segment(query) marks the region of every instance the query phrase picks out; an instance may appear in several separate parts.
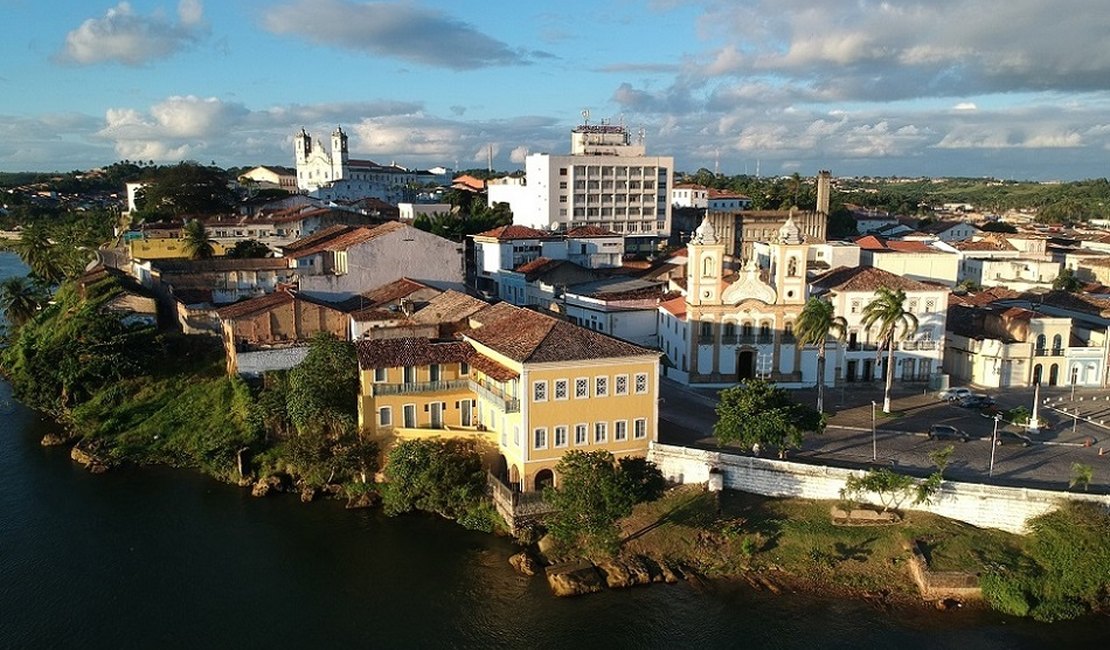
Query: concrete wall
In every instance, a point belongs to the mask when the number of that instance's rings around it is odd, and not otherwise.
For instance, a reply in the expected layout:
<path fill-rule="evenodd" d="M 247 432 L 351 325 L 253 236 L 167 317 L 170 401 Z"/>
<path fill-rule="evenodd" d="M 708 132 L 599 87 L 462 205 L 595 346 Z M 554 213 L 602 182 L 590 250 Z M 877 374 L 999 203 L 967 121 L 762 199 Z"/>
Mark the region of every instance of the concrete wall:
<path fill-rule="evenodd" d="M 812 465 L 653 443 L 648 456 L 669 480 L 680 483 L 699 483 L 708 481 L 710 468 L 720 469 L 726 488 L 774 497 L 796 497 L 821 500 L 838 500 L 846 479 L 860 471 L 826 466 Z M 978 526 L 1025 534 L 1028 520 L 1056 509 L 1063 500 L 1090 501 L 1110 508 L 1110 496 L 984 485 L 946 481 L 931 503 L 918 506 L 905 505 L 904 509 L 923 510 Z M 862 501 L 880 505 L 877 496 Z"/>

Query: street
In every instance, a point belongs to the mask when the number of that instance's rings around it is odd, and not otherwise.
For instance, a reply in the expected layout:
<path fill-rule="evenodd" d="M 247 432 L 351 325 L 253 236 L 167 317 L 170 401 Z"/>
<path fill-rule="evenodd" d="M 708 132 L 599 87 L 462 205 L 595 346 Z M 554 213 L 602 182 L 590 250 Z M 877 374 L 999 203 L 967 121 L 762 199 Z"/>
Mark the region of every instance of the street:
<path fill-rule="evenodd" d="M 967 409 L 938 400 L 934 391 L 925 392 L 922 386 L 894 387 L 891 416 L 882 414 L 882 385 L 859 384 L 842 391 L 840 387 L 826 389 L 825 402 L 830 423 L 823 434 L 807 436 L 802 448 L 789 452 L 792 460 L 849 467 L 885 466 L 924 477 L 935 469 L 928 453 L 952 444 L 954 452 L 944 477 L 955 480 L 1048 489 L 1066 489 L 1072 476 L 1072 465 L 1077 462 L 1094 468 L 1090 492 L 1110 493 L 1110 428 L 1099 425 L 1100 419 L 1110 423 L 1110 390 L 1078 390 L 1072 402 L 1070 389 L 1056 388 L 1042 390 L 1039 415 L 1050 427 L 1030 436 L 1034 444 L 1026 448 L 1012 441 L 996 448 L 993 475 L 989 475 L 994 420 Z M 661 385 L 660 442 L 711 448 L 718 447 L 712 433 L 716 390 L 687 388 L 666 379 Z M 1002 391 L 981 390 L 994 397 L 1002 410 L 1022 406 L 1032 410 L 1033 390 L 1021 388 Z M 929 440 L 926 434 L 932 424 L 948 424 L 966 432 L 972 438 L 969 442 Z M 789 391 L 800 402 L 815 406 L 815 389 Z M 1025 433 L 1025 428 L 1001 423 L 999 429 Z M 874 442 L 872 436 L 872 399 L 877 403 Z"/>

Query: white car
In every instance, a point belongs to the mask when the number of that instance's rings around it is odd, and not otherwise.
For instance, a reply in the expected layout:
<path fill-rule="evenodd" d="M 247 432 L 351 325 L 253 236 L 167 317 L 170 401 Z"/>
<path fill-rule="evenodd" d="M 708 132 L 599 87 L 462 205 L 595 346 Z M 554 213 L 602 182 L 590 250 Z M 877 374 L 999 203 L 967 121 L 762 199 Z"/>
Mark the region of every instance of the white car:
<path fill-rule="evenodd" d="M 970 388 L 963 387 L 955 387 L 940 391 L 937 395 L 938 399 L 945 401 L 956 401 L 965 397 L 969 397 L 973 394 Z"/>

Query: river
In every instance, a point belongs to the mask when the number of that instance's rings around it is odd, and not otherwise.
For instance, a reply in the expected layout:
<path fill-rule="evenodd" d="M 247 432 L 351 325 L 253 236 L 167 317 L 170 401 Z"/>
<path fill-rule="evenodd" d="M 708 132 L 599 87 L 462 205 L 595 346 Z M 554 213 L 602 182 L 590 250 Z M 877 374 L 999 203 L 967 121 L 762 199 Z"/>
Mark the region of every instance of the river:
<path fill-rule="evenodd" d="M 294 498 L 253 499 L 249 493 L 190 472 L 151 468 L 125 470 L 94 477 L 70 461 L 67 450 L 41 448 L 37 441 L 57 425 L 12 401 L 8 384 L 0 384 L 0 647 L 215 647 L 491 647 L 580 648 L 603 647 L 899 648 L 1073 648 L 1108 647 L 1110 621 L 1104 617 L 1051 626 L 980 612 L 939 612 L 916 608 L 886 612 L 865 603 L 793 594 L 774 596 L 732 584 L 653 586 L 572 599 L 553 599 L 542 579 L 517 576 L 507 563 L 513 544 L 427 516 L 384 517 L 379 511 L 347 511 L 333 501 L 304 505 Z M 14 256 L 0 253 L 0 278 L 23 271 Z"/>

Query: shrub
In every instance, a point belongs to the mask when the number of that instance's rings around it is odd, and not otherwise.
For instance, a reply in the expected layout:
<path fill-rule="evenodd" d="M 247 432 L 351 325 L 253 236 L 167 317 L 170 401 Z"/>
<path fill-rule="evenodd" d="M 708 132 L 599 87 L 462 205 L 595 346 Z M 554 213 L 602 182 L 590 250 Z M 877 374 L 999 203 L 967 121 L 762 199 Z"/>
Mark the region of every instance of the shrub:
<path fill-rule="evenodd" d="M 432 512 L 451 518 L 459 518 L 476 506 L 485 496 L 486 476 L 476 444 L 470 440 L 446 439 L 419 439 L 402 441 L 393 447 L 389 454 L 384 470 L 387 482 L 381 489 L 384 509 L 387 515 L 396 515 L 416 509 Z"/>
<path fill-rule="evenodd" d="M 996 570 L 984 575 L 981 579 L 981 585 L 983 596 L 991 607 L 1000 612 L 1015 616 L 1023 617 L 1029 614 L 1031 607 L 1026 594 L 1026 590 L 1019 577 L 1008 573 L 1003 573 Z"/>
<path fill-rule="evenodd" d="M 645 458 L 637 457 L 626 457 L 619 460 L 619 472 L 624 476 L 631 491 L 635 502 L 639 503 L 656 500 L 662 495 L 666 487 L 666 481 L 661 472 L 656 465 Z"/>

